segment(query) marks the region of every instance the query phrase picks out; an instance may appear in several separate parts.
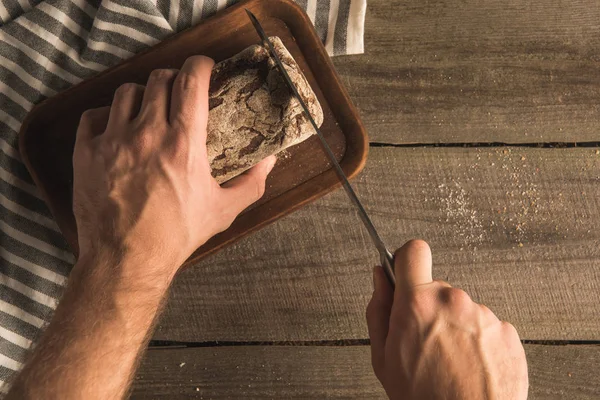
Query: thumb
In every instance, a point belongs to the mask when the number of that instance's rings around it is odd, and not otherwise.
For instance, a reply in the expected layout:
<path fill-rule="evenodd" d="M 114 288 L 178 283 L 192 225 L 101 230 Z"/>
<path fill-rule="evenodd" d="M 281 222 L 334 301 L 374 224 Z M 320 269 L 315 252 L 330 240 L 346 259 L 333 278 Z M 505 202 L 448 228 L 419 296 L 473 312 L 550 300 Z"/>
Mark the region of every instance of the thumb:
<path fill-rule="evenodd" d="M 382 268 L 377 265 L 373 271 L 373 276 L 374 290 L 371 301 L 368 306 L 366 315 L 371 347 L 372 363 L 375 374 L 380 377 L 385 365 L 385 348 L 389 327 L 389 322 L 390 314 L 393 302 L 393 291 L 389 284 Z"/>
<path fill-rule="evenodd" d="M 224 194 L 225 200 L 230 208 L 236 215 L 240 213 L 263 196 L 267 177 L 273 168 L 277 160 L 275 156 L 269 156 L 241 175 L 223 184 Z"/>

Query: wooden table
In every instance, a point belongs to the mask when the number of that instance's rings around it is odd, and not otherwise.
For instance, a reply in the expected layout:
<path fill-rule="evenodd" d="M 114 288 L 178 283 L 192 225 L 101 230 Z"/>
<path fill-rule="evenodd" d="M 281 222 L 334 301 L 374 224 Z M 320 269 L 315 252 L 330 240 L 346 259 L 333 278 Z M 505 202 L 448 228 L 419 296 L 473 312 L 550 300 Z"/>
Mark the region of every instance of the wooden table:
<path fill-rule="evenodd" d="M 524 341 L 529 363 L 532 399 L 594 399 L 600 396 L 600 214 L 600 3 L 595 0 L 502 0 L 369 0 L 366 25 L 366 55 L 335 58 L 335 63 L 368 128 L 372 144 L 367 167 L 354 184 L 385 240 L 395 248 L 414 236 L 428 240 L 434 250 L 434 277 L 448 280 L 516 326 Z M 364 312 L 372 291 L 371 268 L 378 258 L 343 191 L 338 191 L 244 240 L 183 273 L 177 279 L 147 355 L 135 380 L 133 398 L 245 398 L 385 398 L 372 372 Z"/>

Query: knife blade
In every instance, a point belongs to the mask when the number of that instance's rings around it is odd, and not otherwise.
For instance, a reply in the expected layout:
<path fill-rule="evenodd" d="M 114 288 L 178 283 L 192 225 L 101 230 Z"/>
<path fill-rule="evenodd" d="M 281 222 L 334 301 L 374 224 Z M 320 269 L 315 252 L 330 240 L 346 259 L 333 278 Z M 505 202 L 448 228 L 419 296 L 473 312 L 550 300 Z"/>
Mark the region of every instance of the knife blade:
<path fill-rule="evenodd" d="M 289 76 L 274 47 L 255 15 L 247 9 L 245 9 L 258 35 L 268 50 L 271 57 L 277 66 L 292 95 L 296 98 L 314 129 L 321 142 L 323 148 L 335 170 L 340 181 L 348 196 L 358 211 L 360 218 L 379 253 L 382 266 L 390 284 L 395 288 L 394 261 L 394 257 L 388 249 L 379 235 L 375 227 L 348 180 L 326 140 L 310 113 L 308 107 L 300 96 L 296 87 Z"/>

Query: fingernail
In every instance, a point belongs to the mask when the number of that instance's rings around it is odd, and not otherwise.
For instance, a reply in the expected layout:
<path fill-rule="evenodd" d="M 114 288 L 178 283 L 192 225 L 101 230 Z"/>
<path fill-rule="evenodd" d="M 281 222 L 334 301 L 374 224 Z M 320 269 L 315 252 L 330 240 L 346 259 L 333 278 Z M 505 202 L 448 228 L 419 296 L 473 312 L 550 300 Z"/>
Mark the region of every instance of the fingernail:
<path fill-rule="evenodd" d="M 378 266 L 374 266 L 373 271 L 373 281 L 374 291 L 378 291 L 379 287 L 378 279 L 377 278 L 378 268 L 381 268 Z"/>
<path fill-rule="evenodd" d="M 267 175 L 268 174 L 271 172 L 275 165 L 277 161 L 277 158 L 273 156 L 273 157 L 270 158 L 269 162 L 266 167 L 267 171 Z"/>

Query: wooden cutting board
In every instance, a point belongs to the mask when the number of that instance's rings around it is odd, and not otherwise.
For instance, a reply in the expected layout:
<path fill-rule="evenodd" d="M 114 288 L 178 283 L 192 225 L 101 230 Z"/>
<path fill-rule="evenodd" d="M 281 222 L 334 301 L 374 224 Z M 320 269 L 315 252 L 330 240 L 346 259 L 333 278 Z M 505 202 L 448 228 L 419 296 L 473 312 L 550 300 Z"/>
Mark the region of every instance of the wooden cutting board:
<path fill-rule="evenodd" d="M 299 65 L 320 101 L 324 112 L 322 131 L 348 176 L 352 177 L 360 171 L 365 163 L 368 149 L 368 138 L 359 117 L 307 15 L 291 0 L 246 0 L 231 7 L 198 25 L 175 35 L 145 52 L 134 57 L 37 105 L 27 117 L 20 130 L 20 150 L 24 162 L 45 199 L 67 241 L 76 255 L 78 251 L 76 226 L 72 208 L 72 155 L 76 130 L 81 114 L 87 109 L 110 105 L 115 90 L 123 83 L 130 82 L 145 84 L 151 71 L 158 68 L 179 68 L 189 56 L 201 54 L 210 56 L 217 62 L 230 57 L 247 47 L 260 41 L 244 10 L 249 9 L 257 16 L 269 36 L 279 36 Z M 313 137 L 303 143 L 291 148 L 281 157 L 268 179 L 266 193 L 260 201 L 240 215 L 228 230 L 216 236 L 196 251 L 185 264 L 188 265 L 263 226 L 322 196 L 340 184 L 322 149 L 317 137 Z"/>

